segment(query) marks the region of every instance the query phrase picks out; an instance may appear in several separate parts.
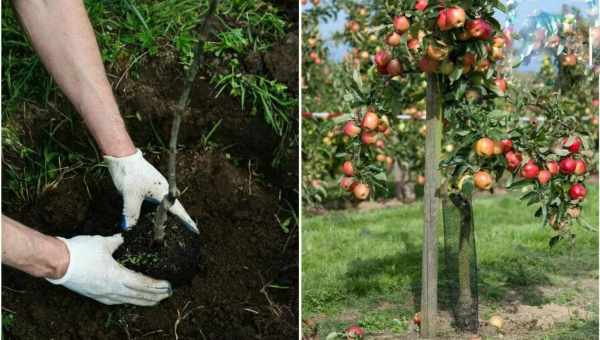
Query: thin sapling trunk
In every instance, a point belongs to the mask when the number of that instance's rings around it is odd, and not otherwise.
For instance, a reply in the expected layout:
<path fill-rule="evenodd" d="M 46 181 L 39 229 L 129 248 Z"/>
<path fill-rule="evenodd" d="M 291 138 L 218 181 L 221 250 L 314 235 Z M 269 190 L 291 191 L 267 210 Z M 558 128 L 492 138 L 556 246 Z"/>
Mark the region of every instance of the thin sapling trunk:
<path fill-rule="evenodd" d="M 458 272 L 458 296 L 456 310 L 456 322 L 460 329 L 476 331 L 478 327 L 478 321 L 476 315 L 477 304 L 474 299 L 472 288 L 472 272 L 474 245 L 474 235 L 471 204 L 470 199 L 462 194 L 451 194 L 450 198 L 458 211 L 458 215 L 460 219 L 459 226 L 458 262 L 457 266 Z"/>
<path fill-rule="evenodd" d="M 178 101 L 173 113 L 173 120 L 169 145 L 168 179 L 169 189 L 168 193 L 161 202 L 157 210 L 154 220 L 154 238 L 155 242 L 162 243 L 165 236 L 166 223 L 169 210 L 179 195 L 176 180 L 176 165 L 177 143 L 182 117 L 189 109 L 189 99 L 192 86 L 204 57 L 203 51 L 204 43 L 203 37 L 207 34 L 208 23 L 216 8 L 219 0 L 210 0 L 208 11 L 200 27 L 199 34 L 200 38 L 194 49 L 194 57 L 191 65 L 185 74 L 183 91 Z"/>

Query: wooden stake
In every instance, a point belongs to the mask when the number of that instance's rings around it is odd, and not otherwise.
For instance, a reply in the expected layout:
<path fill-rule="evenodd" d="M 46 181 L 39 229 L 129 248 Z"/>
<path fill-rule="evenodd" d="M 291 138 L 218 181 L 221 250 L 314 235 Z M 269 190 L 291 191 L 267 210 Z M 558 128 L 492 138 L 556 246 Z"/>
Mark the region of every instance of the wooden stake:
<path fill-rule="evenodd" d="M 435 336 L 437 309 L 438 259 L 437 242 L 437 226 L 439 219 L 439 198 L 438 191 L 440 184 L 439 162 L 441 150 L 442 114 L 442 95 L 438 76 L 430 73 L 427 78 L 426 115 L 426 125 L 427 131 L 425 153 L 426 151 L 425 174 L 426 179 L 424 193 L 424 214 L 422 265 L 421 317 L 421 336 L 425 338 Z"/>

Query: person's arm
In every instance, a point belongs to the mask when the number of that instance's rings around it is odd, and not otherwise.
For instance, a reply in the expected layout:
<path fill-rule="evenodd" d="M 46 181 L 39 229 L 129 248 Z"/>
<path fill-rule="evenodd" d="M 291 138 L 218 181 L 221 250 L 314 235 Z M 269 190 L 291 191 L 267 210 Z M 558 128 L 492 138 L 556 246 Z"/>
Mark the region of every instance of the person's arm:
<path fill-rule="evenodd" d="M 82 0 L 14 0 L 13 3 L 24 28 L 29 36 L 33 46 L 51 75 L 81 115 L 104 155 L 116 157 L 130 156 L 136 152 L 135 147 L 127 131 L 119 110 L 110 85 L 107 79 L 94 33 Z"/>
<path fill-rule="evenodd" d="M 69 253 L 65 243 L 56 238 L 45 235 L 25 226 L 14 220 L 3 215 L 2 218 L 2 262 L 10 266 L 25 272 L 35 277 L 44 278 L 57 279 L 64 276 L 69 264 Z"/>
<path fill-rule="evenodd" d="M 149 163 L 143 157 L 141 151 L 136 149 L 127 131 L 105 73 L 95 36 L 82 0 L 13 0 L 14 6 L 35 50 L 56 82 L 81 115 L 103 153 L 114 183 L 124 199 L 124 206 L 121 225 L 125 230 L 136 224 L 139 218 L 142 201 L 147 198 L 159 203 L 168 192 L 167 180 Z M 199 233 L 195 222 L 187 213 L 177 199 L 169 211 L 179 217 L 190 231 Z"/>
<path fill-rule="evenodd" d="M 23 225 L 16 221 L 3 215 L 2 220 L 2 263 L 28 273 L 34 276 L 46 278 L 50 282 L 57 285 L 61 285 L 80 294 L 109 305 L 127 303 L 145 306 L 155 305 L 172 294 L 172 290 L 169 282 L 162 280 L 156 280 L 130 270 L 115 261 L 111 254 L 124 242 L 122 236 L 117 234 L 110 237 L 94 236 L 79 236 L 69 239 L 51 237 L 40 233 Z"/>

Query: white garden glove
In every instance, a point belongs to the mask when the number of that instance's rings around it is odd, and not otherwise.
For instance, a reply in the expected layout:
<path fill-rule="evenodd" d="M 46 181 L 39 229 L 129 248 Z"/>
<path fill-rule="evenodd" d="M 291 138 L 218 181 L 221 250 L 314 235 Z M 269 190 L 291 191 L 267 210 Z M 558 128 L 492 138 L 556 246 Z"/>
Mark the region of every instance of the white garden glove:
<path fill-rule="evenodd" d="M 138 148 L 132 156 L 121 157 L 103 156 L 106 162 L 114 184 L 119 192 L 122 194 L 124 200 L 123 217 L 121 224 L 122 230 L 127 230 L 138 222 L 142 203 L 145 199 L 158 204 L 168 193 L 169 189 L 167 180 L 160 172 L 144 159 L 141 151 Z M 182 220 L 188 229 L 199 234 L 196 224 L 187 213 L 179 201 L 177 199 L 169 210 L 172 213 Z"/>
<path fill-rule="evenodd" d="M 113 259 L 112 254 L 124 241 L 120 233 L 110 237 L 94 236 L 78 236 L 70 239 L 58 238 L 66 243 L 70 256 L 69 265 L 65 274 L 61 279 L 46 279 L 51 283 L 63 286 L 80 294 L 91 298 L 97 301 L 108 305 L 128 303 L 143 306 L 151 306 L 170 296 L 172 292 L 169 282 L 156 280 L 130 270 L 121 265 Z"/>

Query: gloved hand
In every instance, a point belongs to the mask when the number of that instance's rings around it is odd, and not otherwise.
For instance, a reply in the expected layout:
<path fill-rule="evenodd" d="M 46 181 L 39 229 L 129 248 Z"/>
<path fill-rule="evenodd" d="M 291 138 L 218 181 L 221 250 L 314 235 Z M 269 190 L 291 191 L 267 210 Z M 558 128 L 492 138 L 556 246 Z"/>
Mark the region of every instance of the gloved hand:
<path fill-rule="evenodd" d="M 136 224 L 139 218 L 142 203 L 145 199 L 158 203 L 168 194 L 168 183 L 165 177 L 160 172 L 144 159 L 141 151 L 137 149 L 136 153 L 130 156 L 122 157 L 103 156 L 106 162 L 114 183 L 117 189 L 123 196 L 124 201 L 123 216 L 121 227 L 125 230 Z M 188 229 L 196 233 L 199 233 L 195 222 L 192 220 L 178 200 L 176 200 L 169 211 L 181 219 Z"/>
<path fill-rule="evenodd" d="M 69 264 L 65 274 L 61 279 L 46 279 L 51 283 L 64 286 L 69 289 L 107 305 L 127 303 L 144 306 L 151 306 L 170 296 L 172 292 L 169 282 L 156 280 L 130 270 L 121 265 L 113 259 L 112 254 L 123 242 L 122 234 L 116 234 L 110 237 L 94 236 L 79 236 L 69 239 L 60 238 L 67 246 L 69 253 Z"/>

